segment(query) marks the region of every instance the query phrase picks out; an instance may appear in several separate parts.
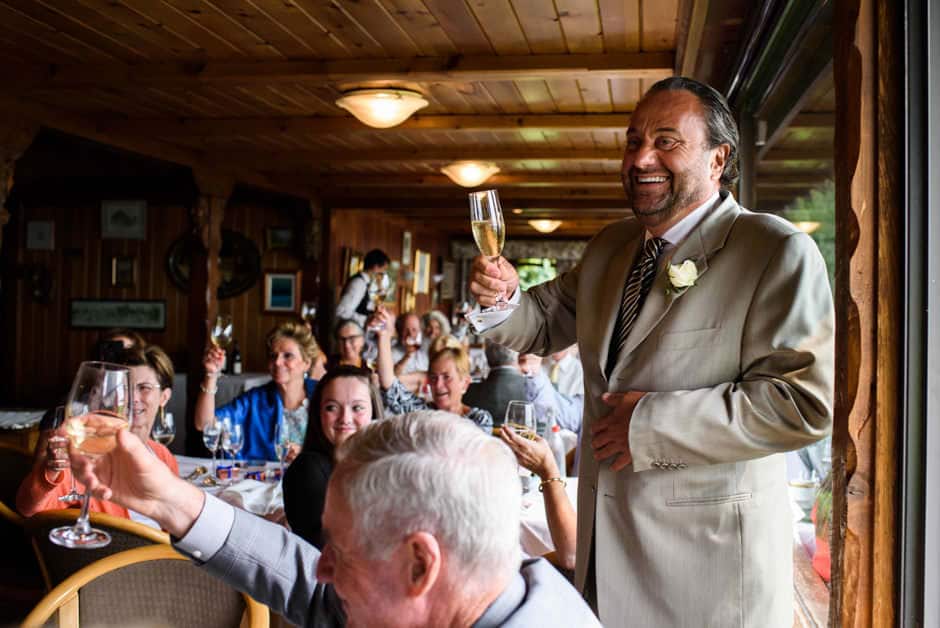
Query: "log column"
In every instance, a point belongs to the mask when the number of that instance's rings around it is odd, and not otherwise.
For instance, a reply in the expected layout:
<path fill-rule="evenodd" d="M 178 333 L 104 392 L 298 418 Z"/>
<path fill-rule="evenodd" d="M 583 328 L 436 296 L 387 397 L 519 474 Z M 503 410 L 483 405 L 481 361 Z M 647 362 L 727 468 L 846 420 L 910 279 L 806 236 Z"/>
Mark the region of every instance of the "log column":
<path fill-rule="evenodd" d="M 830 625 L 859 627 L 895 625 L 896 540 L 897 426 L 902 398 L 900 384 L 902 254 L 905 244 L 899 227 L 902 223 L 900 181 L 902 115 L 898 91 L 903 82 L 897 76 L 903 65 L 898 55 L 903 36 L 899 29 L 898 5 L 887 0 L 837 0 L 834 12 L 834 75 L 836 94 L 835 164 L 837 241 L 836 284 L 836 398 L 833 443 L 833 574 Z"/>
<path fill-rule="evenodd" d="M 208 344 L 208 325 L 218 314 L 218 289 L 220 282 L 219 259 L 221 247 L 221 226 L 226 206 L 234 184 L 233 180 L 203 171 L 193 170 L 198 192 L 196 202 L 191 211 L 191 219 L 197 243 L 193 248 L 190 267 L 189 325 L 188 330 L 189 349 L 187 387 L 187 434 L 195 435 L 194 408 L 203 374 L 202 359 L 204 347 Z M 188 437 L 184 449 L 190 456 L 204 453 L 200 439 Z"/>

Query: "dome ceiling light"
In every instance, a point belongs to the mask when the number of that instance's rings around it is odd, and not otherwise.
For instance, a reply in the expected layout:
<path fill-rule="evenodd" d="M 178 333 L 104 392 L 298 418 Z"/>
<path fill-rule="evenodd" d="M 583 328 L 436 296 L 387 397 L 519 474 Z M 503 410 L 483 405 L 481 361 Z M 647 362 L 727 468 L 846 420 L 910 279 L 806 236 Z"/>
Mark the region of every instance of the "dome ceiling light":
<path fill-rule="evenodd" d="M 465 160 L 451 163 L 441 168 L 441 172 L 448 176 L 455 183 L 464 187 L 471 188 L 479 186 L 500 170 L 494 163 Z"/>
<path fill-rule="evenodd" d="M 419 109 L 428 106 L 429 102 L 418 92 L 401 89 L 357 89 L 344 92 L 343 96 L 335 101 L 336 105 L 348 111 L 366 125 L 376 128 L 389 128 L 399 125 Z"/>
<path fill-rule="evenodd" d="M 540 219 L 536 220 L 529 220 L 528 224 L 541 233 L 551 233 L 560 227 L 563 222 L 559 220 Z"/>

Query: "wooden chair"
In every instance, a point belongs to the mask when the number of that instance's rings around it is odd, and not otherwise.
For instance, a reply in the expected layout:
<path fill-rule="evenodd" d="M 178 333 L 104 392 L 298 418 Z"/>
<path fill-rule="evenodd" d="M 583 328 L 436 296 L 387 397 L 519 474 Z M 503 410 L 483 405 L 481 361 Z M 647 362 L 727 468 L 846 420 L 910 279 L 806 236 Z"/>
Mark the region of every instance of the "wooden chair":
<path fill-rule="evenodd" d="M 69 628 L 81 625 L 129 625 L 133 624 L 214 627 L 234 627 L 245 625 L 251 628 L 266 628 L 270 625 L 268 608 L 250 597 L 229 587 L 165 544 L 133 549 L 106 557 L 73 574 L 44 597 L 23 622 L 24 627 L 44 626 L 56 615 L 59 628 Z"/>
<path fill-rule="evenodd" d="M 90 512 L 90 522 L 93 527 L 107 531 L 112 537 L 111 544 L 103 548 L 74 550 L 57 545 L 50 541 L 48 535 L 50 530 L 60 526 L 74 524 L 79 514 L 78 508 L 41 512 L 25 520 L 25 526 L 32 539 L 32 545 L 39 562 L 40 568 L 48 590 L 56 586 L 81 569 L 105 557 L 134 548 L 156 544 L 165 545 L 169 544 L 169 534 L 138 522 L 104 513 Z"/>
<path fill-rule="evenodd" d="M 14 507 L 17 491 L 24 478 L 31 472 L 34 460 L 32 454 L 19 448 L 0 443 L 0 517 L 14 526 L 22 526 L 23 518 L 16 512 Z"/>
<path fill-rule="evenodd" d="M 46 590 L 36 558 L 30 547 L 29 538 L 24 528 L 25 519 L 15 509 L 15 498 L 18 487 L 32 469 L 33 455 L 17 447 L 0 444 L 0 534 L 4 540 L 4 550 L 0 556 L 0 625 L 17 624 L 28 609 L 40 599 Z"/>

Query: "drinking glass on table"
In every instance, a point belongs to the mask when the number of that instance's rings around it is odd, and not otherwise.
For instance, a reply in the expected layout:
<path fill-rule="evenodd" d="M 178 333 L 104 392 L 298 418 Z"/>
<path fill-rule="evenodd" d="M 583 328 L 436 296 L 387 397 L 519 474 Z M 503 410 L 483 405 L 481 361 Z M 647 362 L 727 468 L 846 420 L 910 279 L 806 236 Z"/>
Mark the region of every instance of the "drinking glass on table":
<path fill-rule="evenodd" d="M 292 431 L 290 423 L 283 412 L 276 426 L 274 444 L 275 450 L 280 466 L 281 477 L 283 479 L 286 459 L 293 444 L 292 437 Z"/>
<path fill-rule="evenodd" d="M 212 477 L 215 478 L 217 471 L 217 465 L 216 456 L 219 449 L 222 430 L 222 422 L 217 416 L 213 423 L 205 427 L 202 433 L 204 446 L 212 452 Z"/>
<path fill-rule="evenodd" d="M 233 424 L 226 420 L 223 426 L 222 437 L 222 446 L 223 452 L 228 453 L 232 459 L 232 470 L 228 484 L 231 484 L 234 480 L 234 469 L 237 456 L 244 444 L 244 437 L 243 426 L 240 424 Z"/>
<path fill-rule="evenodd" d="M 85 461 L 90 464 L 116 447 L 116 435 L 119 430 L 129 428 L 131 399 L 130 376 L 128 367 L 102 362 L 82 362 L 74 379 L 66 404 L 64 424 L 69 441 L 72 462 Z M 91 527 L 88 520 L 89 499 L 86 493 L 80 514 L 74 525 L 55 528 L 48 533 L 51 542 L 70 548 L 98 548 L 106 546 L 111 542 L 111 537 L 106 532 Z"/>
<path fill-rule="evenodd" d="M 170 445 L 175 437 L 175 427 L 174 418 L 172 413 L 167 413 L 161 408 L 153 425 L 151 435 L 154 440 L 166 446 Z"/>
<path fill-rule="evenodd" d="M 504 244 L 505 232 L 505 224 L 497 191 L 493 189 L 469 193 L 469 199 L 471 219 L 471 227 L 474 239 L 480 252 L 491 261 L 495 263 L 500 255 Z M 499 294 L 495 305 L 484 310 L 514 310 L 516 306 L 508 302 L 505 294 Z"/>

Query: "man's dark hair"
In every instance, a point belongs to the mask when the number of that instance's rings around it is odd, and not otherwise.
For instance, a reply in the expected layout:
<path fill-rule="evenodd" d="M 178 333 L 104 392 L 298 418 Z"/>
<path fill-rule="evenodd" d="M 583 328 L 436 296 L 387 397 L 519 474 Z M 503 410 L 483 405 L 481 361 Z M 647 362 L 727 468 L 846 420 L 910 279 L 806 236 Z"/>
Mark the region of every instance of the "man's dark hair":
<path fill-rule="evenodd" d="M 488 365 L 491 368 L 502 366 L 516 365 L 518 361 L 518 352 L 492 341 L 486 340 L 484 350 Z"/>
<path fill-rule="evenodd" d="M 379 249 L 373 249 L 367 253 L 364 259 L 363 268 L 368 271 L 374 268 L 387 265 L 390 261 L 390 259 L 385 252 Z"/>
<path fill-rule="evenodd" d="M 738 155 L 739 132 L 735 119 L 725 98 L 716 90 L 708 85 L 686 77 L 670 77 L 657 82 L 648 90 L 647 95 L 662 91 L 679 90 L 688 91 L 698 97 L 705 111 L 705 120 L 709 150 L 725 143 L 731 148 L 720 179 L 722 186 L 729 186 L 735 183 L 739 176 Z"/>

